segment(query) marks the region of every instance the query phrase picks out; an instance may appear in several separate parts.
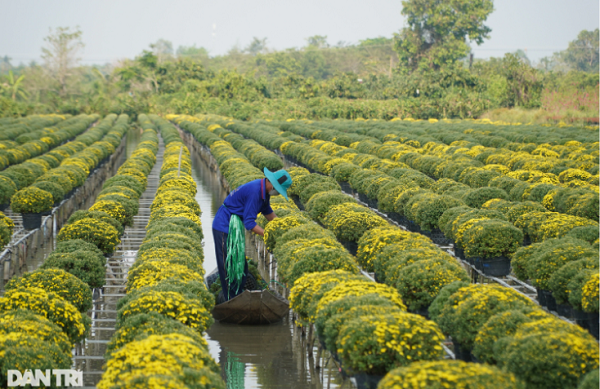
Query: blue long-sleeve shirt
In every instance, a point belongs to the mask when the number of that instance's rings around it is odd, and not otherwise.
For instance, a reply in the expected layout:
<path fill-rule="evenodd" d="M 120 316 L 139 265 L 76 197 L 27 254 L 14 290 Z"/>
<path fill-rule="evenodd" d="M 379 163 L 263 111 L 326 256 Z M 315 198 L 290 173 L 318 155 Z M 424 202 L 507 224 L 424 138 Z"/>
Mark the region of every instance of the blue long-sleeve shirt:
<path fill-rule="evenodd" d="M 233 213 L 241 218 L 246 229 L 250 230 L 257 225 L 256 220 L 259 213 L 266 215 L 271 214 L 273 211 L 270 205 L 270 197 L 266 190 L 266 179 L 256 179 L 237 188 L 228 195 L 223 204 L 218 210 L 213 221 L 212 228 L 218 231 L 228 233 L 230 217 Z"/>

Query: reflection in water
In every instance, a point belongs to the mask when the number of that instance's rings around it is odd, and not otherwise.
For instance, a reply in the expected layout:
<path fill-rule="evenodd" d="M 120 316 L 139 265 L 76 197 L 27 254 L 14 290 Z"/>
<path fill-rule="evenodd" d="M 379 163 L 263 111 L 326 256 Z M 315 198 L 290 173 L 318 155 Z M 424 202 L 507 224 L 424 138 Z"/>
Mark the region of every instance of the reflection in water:
<path fill-rule="evenodd" d="M 316 347 L 309 353 L 306 339 L 301 330 L 294 325 L 291 314 L 280 323 L 260 326 L 246 326 L 216 323 L 207 331 L 207 339 L 211 355 L 220 363 L 222 377 L 226 380 L 228 389 L 252 388 L 274 389 L 279 388 L 292 389 L 355 388 L 350 380 L 342 378 L 332 359 L 322 358 L 317 361 L 313 356 L 316 352 Z M 205 270 L 208 275 L 216 266 L 211 224 L 215 214 L 227 194 L 221 185 L 216 173 L 211 172 L 208 166 L 196 153 L 192 153 L 192 174 L 197 184 L 197 193 L 196 198 L 202 211 L 201 221 L 203 226 L 204 240 Z M 318 364 L 325 367 L 320 369 L 314 366 Z"/>
<path fill-rule="evenodd" d="M 140 140 L 141 135 L 143 131 L 142 129 L 134 126 L 131 126 L 129 130 L 127 131 L 126 136 L 126 158 L 128 159 L 135 150 Z"/>
<path fill-rule="evenodd" d="M 204 238 L 204 266 L 207 275 L 217 268 L 215 256 L 214 244 L 212 232 L 212 222 L 218 209 L 227 196 L 227 192 L 222 187 L 217 175 L 211 171 L 197 154 L 191 152 L 192 166 L 192 175 L 197 185 L 197 190 L 196 199 L 202 211 L 201 220 L 203 228 Z"/>

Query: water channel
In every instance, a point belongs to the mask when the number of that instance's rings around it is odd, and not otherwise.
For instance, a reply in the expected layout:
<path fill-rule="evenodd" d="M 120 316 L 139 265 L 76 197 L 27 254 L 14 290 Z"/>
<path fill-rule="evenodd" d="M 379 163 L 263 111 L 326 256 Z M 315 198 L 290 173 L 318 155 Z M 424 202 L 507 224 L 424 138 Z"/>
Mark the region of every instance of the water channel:
<path fill-rule="evenodd" d="M 317 346 L 308 352 L 307 340 L 301 329 L 296 326 L 291 314 L 278 324 L 257 326 L 244 326 L 215 323 L 207 332 L 206 336 L 211 354 L 220 365 L 223 378 L 226 382 L 228 389 L 255 388 L 273 389 L 280 388 L 302 389 L 306 388 L 313 389 L 332 388 L 351 389 L 356 387 L 351 380 L 343 377 L 328 353 L 323 353 L 317 360 Z M 217 172 L 212 171 L 202 158 L 190 148 L 193 166 L 193 177 L 197 185 L 196 199 L 202 211 L 201 221 L 203 225 L 204 239 L 205 269 L 207 274 L 216 269 L 216 264 L 212 234 L 212 222 L 217 210 L 228 194 L 222 185 Z M 74 358 L 76 368 L 84 370 L 84 379 L 86 387 L 94 387 L 100 377 L 106 343 L 114 331 L 114 313 L 99 313 L 102 309 L 115 310 L 117 297 L 108 297 L 112 293 L 120 292 L 117 286 L 107 286 L 104 293 L 110 293 L 94 306 L 96 310 L 94 333 Z M 56 233 L 60 227 L 55 225 L 52 232 L 44 235 L 44 240 L 39 245 L 14 272 L 13 276 L 37 270 L 56 246 Z M 140 137 L 139 129 L 131 129 L 126 135 L 125 150 L 115 163 L 112 174 L 116 173 L 117 168 L 128 158 L 138 145 Z M 101 183 L 93 192 L 87 192 L 85 198 L 73 209 L 88 209 L 93 203 L 101 187 Z M 105 300 L 114 301 L 107 304 Z"/>
<path fill-rule="evenodd" d="M 316 354 L 316 346 L 311 353 L 307 351 L 306 337 L 294 323 L 291 314 L 281 322 L 274 325 L 246 326 L 216 323 L 208 330 L 206 336 L 211 354 L 220 365 L 223 378 L 227 381 L 227 389 L 252 388 L 274 389 L 281 388 L 309 388 L 313 389 L 330 388 L 355 388 L 351 380 L 343 378 L 333 360 L 327 360 L 328 355 L 318 361 L 312 356 Z M 213 172 L 202 158 L 190 148 L 192 156 L 192 175 L 197 184 L 197 192 L 196 199 L 202 211 L 201 219 L 203 224 L 204 240 L 205 270 L 207 275 L 216 268 L 216 264 L 211 225 L 217 210 L 227 195 L 219 180 L 218 173 Z M 317 364 L 324 367 L 317 368 Z"/>

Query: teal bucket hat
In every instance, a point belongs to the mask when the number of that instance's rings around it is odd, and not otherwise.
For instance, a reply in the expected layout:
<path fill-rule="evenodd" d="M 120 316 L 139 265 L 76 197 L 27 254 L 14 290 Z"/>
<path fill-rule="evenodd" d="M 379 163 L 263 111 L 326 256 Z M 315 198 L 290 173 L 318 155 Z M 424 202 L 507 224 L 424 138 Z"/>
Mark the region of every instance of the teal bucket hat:
<path fill-rule="evenodd" d="M 287 200 L 289 200 L 287 194 L 287 189 L 292 185 L 292 179 L 290 175 L 287 171 L 282 169 L 275 172 L 272 172 L 265 167 L 263 171 L 266 177 L 271 183 L 276 190 Z"/>

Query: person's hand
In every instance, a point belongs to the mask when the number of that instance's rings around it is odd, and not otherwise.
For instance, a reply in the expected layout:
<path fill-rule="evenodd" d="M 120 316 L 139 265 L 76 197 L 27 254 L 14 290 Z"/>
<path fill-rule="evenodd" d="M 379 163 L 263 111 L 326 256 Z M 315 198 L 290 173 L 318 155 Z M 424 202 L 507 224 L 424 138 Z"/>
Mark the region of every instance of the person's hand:
<path fill-rule="evenodd" d="M 251 231 L 261 236 L 264 236 L 264 229 L 258 225 L 256 225 Z"/>

